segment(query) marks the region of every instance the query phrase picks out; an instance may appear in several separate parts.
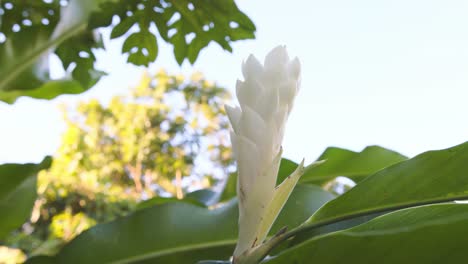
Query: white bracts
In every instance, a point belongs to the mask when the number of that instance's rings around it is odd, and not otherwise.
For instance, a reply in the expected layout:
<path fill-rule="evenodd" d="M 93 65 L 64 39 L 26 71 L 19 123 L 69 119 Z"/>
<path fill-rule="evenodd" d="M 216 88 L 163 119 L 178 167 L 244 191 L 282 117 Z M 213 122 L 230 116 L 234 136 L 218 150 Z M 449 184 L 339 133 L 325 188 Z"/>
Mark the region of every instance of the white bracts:
<path fill-rule="evenodd" d="M 266 56 L 264 66 L 252 54 L 242 66 L 244 81 L 237 81 L 236 92 L 240 107 L 225 107 L 232 126 L 231 139 L 234 155 L 237 161 L 238 171 L 237 191 L 239 203 L 239 238 L 234 254 L 234 262 L 243 254 L 248 254 L 248 251 L 262 244 L 279 212 L 288 198 L 302 172 L 303 164 L 289 177 L 281 185 L 276 186 L 277 177 L 282 151 L 281 146 L 284 133 L 284 128 L 300 85 L 300 61 L 296 58 L 290 60 L 285 47 L 279 45 Z"/>

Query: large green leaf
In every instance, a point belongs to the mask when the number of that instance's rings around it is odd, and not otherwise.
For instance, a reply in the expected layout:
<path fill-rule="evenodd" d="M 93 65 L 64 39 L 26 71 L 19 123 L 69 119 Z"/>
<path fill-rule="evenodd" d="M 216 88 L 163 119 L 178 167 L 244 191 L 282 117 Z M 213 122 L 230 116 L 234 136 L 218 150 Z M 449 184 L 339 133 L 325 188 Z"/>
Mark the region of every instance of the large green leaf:
<path fill-rule="evenodd" d="M 209 189 L 202 189 L 189 193 L 184 197 L 183 202 L 192 204 L 203 207 L 210 206 L 216 204 L 219 200 L 220 194 Z M 176 202 L 180 200 L 175 197 L 159 197 L 159 196 L 140 202 L 137 206 L 138 210 L 170 202 Z"/>
<path fill-rule="evenodd" d="M 128 54 L 128 61 L 138 65 L 147 65 L 156 58 L 158 47 L 155 35 L 159 35 L 164 40 L 174 46 L 174 53 L 176 60 L 181 65 L 186 58 L 193 64 L 201 50 L 213 41 L 220 45 L 224 50 L 233 51 L 230 42 L 240 40 L 254 38 L 255 26 L 251 20 L 242 12 L 238 8 L 233 0 L 200 0 L 196 1 L 186 0 L 169 1 L 149 0 L 124 0 L 117 4 L 106 4 L 103 12 L 91 18 L 91 27 L 111 26 L 113 16 L 117 15 L 120 19 L 119 23 L 112 29 L 111 38 L 117 38 L 131 33 L 123 44 L 122 52 Z M 151 25 L 155 25 L 159 34 L 150 31 Z M 132 33 L 136 26 L 140 29 L 137 33 Z"/>
<path fill-rule="evenodd" d="M 288 250 L 278 256 L 262 263 L 275 264 L 288 264 L 293 263 L 297 264 L 316 263 L 324 264 L 341 263 L 411 263 L 415 264 L 424 263 L 465 263 L 468 258 L 468 252 L 465 247 L 468 242 L 468 204 L 438 204 L 402 210 L 379 217 L 357 227 L 317 237 Z"/>
<path fill-rule="evenodd" d="M 175 263 L 194 263 L 206 259 L 227 259 L 232 254 L 237 237 L 238 207 L 235 199 L 213 210 L 191 204 L 179 202 L 173 203 L 167 203 L 140 210 L 129 216 L 109 223 L 98 225 L 80 235 L 70 243 L 54 258 L 46 259 L 51 263 L 162 263 L 166 264 Z M 300 224 L 305 220 L 324 203 L 333 198 L 333 195 L 315 186 L 309 185 L 298 185 L 272 229 L 272 233 L 285 226 L 292 228 Z"/>
<path fill-rule="evenodd" d="M 13 0 L 6 2 L 9 8 L 3 8 L 0 20 L 0 100 L 12 104 L 19 96 L 27 96 L 35 98 L 50 99 L 62 94 L 76 94 L 88 90 L 103 76 L 103 72 L 95 69 L 94 49 L 102 47 L 100 35 L 94 30 L 103 27 L 112 27 L 111 39 L 127 34 L 121 51 L 128 55 L 128 61 L 137 65 L 147 65 L 156 59 L 158 52 L 157 35 L 174 46 L 174 55 L 180 65 L 186 58 L 193 64 L 202 49 L 213 41 L 219 44 L 224 50 L 232 51 L 231 43 L 238 40 L 254 38 L 255 27 L 251 20 L 239 9 L 233 0 L 212 0 L 194 1 L 186 0 L 170 1 L 148 0 L 74 0 L 64 1 Z M 66 76 L 59 79 L 52 79 L 50 75 L 49 56 L 53 51 L 57 55 L 66 71 Z M 117 25 L 112 24 L 112 19 L 118 16 L 120 20 Z M 158 29 L 156 33 L 153 26 Z M 137 27 L 139 32 L 134 32 Z"/>
<path fill-rule="evenodd" d="M 309 222 L 323 222 L 332 219 L 346 219 L 351 216 L 361 215 L 397 209 L 399 208 L 459 199 L 468 199 L 468 142 L 445 150 L 431 151 L 419 155 L 411 159 L 394 165 L 380 171 L 366 178 L 353 188 L 336 199 L 328 203 L 313 215 Z"/>
<path fill-rule="evenodd" d="M 301 182 L 309 182 L 318 184 L 322 184 L 339 176 L 344 176 L 352 179 L 357 182 L 374 173 L 384 168 L 407 159 L 407 157 L 388 149 L 378 146 L 369 146 L 360 152 L 356 152 L 340 148 L 333 147 L 327 148 L 317 160 L 327 160 L 322 165 L 311 168 L 305 172 L 301 179 Z"/>
<path fill-rule="evenodd" d="M 0 44 L 0 100 L 12 104 L 18 97 L 23 95 L 37 98 L 50 99 L 64 93 L 80 93 L 90 88 L 102 76 L 102 72 L 94 70 L 94 58 L 90 49 L 96 42 L 93 38 L 89 39 L 90 31 L 86 32 L 88 18 L 93 11 L 98 10 L 98 5 L 109 0 L 70 0 L 66 6 L 60 9 L 59 1 L 42 2 L 44 1 L 12 1 L 12 9 L 3 9 L 5 13 L 2 17 L 1 30 L 6 36 L 6 40 Z M 72 71 L 72 75 L 58 80 L 51 80 L 49 69 L 49 54 L 58 47 L 57 54 L 62 60 L 65 67 L 69 66 L 71 62 L 75 62 L 76 66 Z M 86 42 L 85 49 L 78 49 L 77 44 Z M 71 39 L 65 47 L 60 48 L 59 45 Z M 23 25 L 17 24 L 23 18 Z M 80 50 L 88 55 L 79 54 Z M 24 21 L 29 21 L 26 25 Z"/>
<path fill-rule="evenodd" d="M 0 221 L 0 239 L 4 238 L 8 233 L 22 225 L 29 217 L 36 198 L 36 175 L 40 170 L 48 168 L 51 162 L 51 158 L 47 157 L 39 164 L 6 164 L 0 165 L 0 210 L 1 214 Z"/>

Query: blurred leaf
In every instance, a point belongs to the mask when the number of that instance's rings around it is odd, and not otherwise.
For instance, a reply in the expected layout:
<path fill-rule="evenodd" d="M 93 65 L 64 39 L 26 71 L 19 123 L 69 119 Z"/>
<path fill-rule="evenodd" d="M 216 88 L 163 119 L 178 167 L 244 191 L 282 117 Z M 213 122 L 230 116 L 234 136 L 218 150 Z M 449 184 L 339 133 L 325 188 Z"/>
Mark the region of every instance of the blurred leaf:
<path fill-rule="evenodd" d="M 47 157 L 39 164 L 6 164 L 0 165 L 0 212 L 3 212 L 0 218 L 0 239 L 4 238 L 8 233 L 22 225 L 29 217 L 36 198 L 36 175 L 40 170 L 48 168 L 51 163 L 51 157 Z"/>
<path fill-rule="evenodd" d="M 128 61 L 136 65 L 147 65 L 156 59 L 158 52 L 157 35 L 174 46 L 174 55 L 180 65 L 186 58 L 193 64 L 203 48 L 213 41 L 219 44 L 224 50 L 232 51 L 231 43 L 238 40 L 254 38 L 255 26 L 249 18 L 239 10 L 233 0 L 171 1 L 147 0 L 90 0 L 48 1 L 25 0 L 6 2 L 13 7 L 2 9 L 0 34 L 6 38 L 0 42 L 0 100 L 12 104 L 20 95 L 43 99 L 51 99 L 61 94 L 75 94 L 84 92 L 94 85 L 105 73 L 95 68 L 94 48 L 104 48 L 96 29 L 109 26 L 112 30 L 111 38 L 127 35 L 121 52 L 128 54 Z M 50 55 L 55 52 L 67 72 L 64 77 L 52 79 L 50 75 Z M 112 19 L 117 16 L 121 19 L 116 26 L 112 24 Z"/>
<path fill-rule="evenodd" d="M 218 202 L 219 198 L 219 194 L 211 190 L 207 189 L 201 189 L 203 190 L 198 190 L 187 194 L 184 199 L 180 200 L 174 197 L 154 197 L 139 203 L 137 206 L 138 210 L 158 205 L 160 205 L 171 202 L 179 202 L 181 201 L 203 207 L 212 205 Z"/>
<path fill-rule="evenodd" d="M 180 1 L 172 1 L 174 8 L 169 12 L 179 13 L 181 18 L 170 25 L 167 32 L 161 34 L 168 34 L 170 30 L 177 30 L 173 37 L 169 36 L 169 40 L 174 46 L 174 53 L 179 64 L 182 64 L 184 58 L 188 58 L 191 63 L 194 63 L 201 49 L 208 45 L 212 40 L 219 44 L 224 50 L 233 51 L 229 43 L 232 41 L 254 38 L 255 27 L 248 17 L 239 10 L 233 0 L 209 0 L 197 1 L 184 0 Z M 194 34 L 192 40 L 187 39 L 189 34 Z"/>
<path fill-rule="evenodd" d="M 180 200 L 174 197 L 153 197 L 153 198 L 143 201 L 138 204 L 136 209 L 139 210 L 144 209 L 155 206 L 173 202 L 180 202 Z M 187 203 L 193 203 L 193 204 L 198 206 L 202 206 L 203 205 L 198 202 L 190 199 L 187 199 L 183 201 Z"/>
<path fill-rule="evenodd" d="M 228 145 L 228 121 L 222 110 L 223 103 L 228 95 L 227 90 L 209 82 L 199 74 L 195 81 L 168 74 L 161 70 L 152 74 L 148 73 L 144 75 L 140 83 L 127 95 L 113 97 L 107 106 L 94 99 L 82 102 L 73 107 L 66 107 L 64 115 L 67 126 L 60 146 L 57 150 L 51 168 L 40 173 L 38 180 L 37 214 L 28 225 L 29 230 L 18 230 L 6 239 L 10 246 L 20 247 L 28 256 L 44 247 L 49 252 L 60 249 L 60 245 L 45 242 L 59 236 L 64 243 L 91 225 L 78 219 L 93 219 L 97 223 L 108 222 L 140 209 L 180 200 L 173 198 L 162 198 L 180 193 L 185 197 L 184 202 L 204 207 L 217 203 L 219 194 L 207 189 L 188 193 L 191 188 L 206 188 L 217 185 L 220 177 L 231 170 L 233 159 Z M 193 127 L 191 120 L 201 117 L 208 122 L 200 122 Z M 204 107 L 210 110 L 211 116 L 206 116 L 198 110 Z M 179 105 L 170 105 L 170 101 L 173 97 L 180 98 Z M 209 124 L 219 128 L 210 132 L 204 130 Z M 193 91 L 190 98 L 183 97 L 188 89 Z M 57 217 L 64 214 L 71 217 Z M 78 228 L 72 228 L 74 222 Z M 182 181 L 177 181 L 177 174 Z M 210 142 L 208 146 L 203 142 Z M 199 158 L 201 162 L 194 162 Z"/>
<path fill-rule="evenodd" d="M 201 261 L 196 264 L 231 264 L 231 262 L 229 261 L 219 261 L 211 260 L 207 260 L 205 261 Z"/>
<path fill-rule="evenodd" d="M 48 256 L 33 256 L 35 257 L 28 258 L 26 262 L 24 263 L 29 264 L 55 264 L 57 263 L 54 257 Z"/>
<path fill-rule="evenodd" d="M 154 35 L 147 31 L 142 31 L 135 33 L 131 34 L 125 41 L 122 48 L 122 53 L 129 53 L 128 61 L 136 65 L 147 65 L 155 60 L 157 56 L 158 51 L 157 40 Z"/>
<path fill-rule="evenodd" d="M 228 259 L 232 253 L 237 239 L 237 230 L 238 212 L 237 203 L 235 199 L 212 210 L 181 202 L 167 203 L 138 211 L 131 215 L 109 223 L 98 225 L 85 232 L 63 248 L 54 261 L 61 263 L 148 263 L 193 263 L 206 259 Z M 274 233 L 286 225 L 291 228 L 300 224 L 324 203 L 333 198 L 333 195 L 322 190 L 318 187 L 309 185 L 298 185 L 294 191 L 270 233 Z"/>
<path fill-rule="evenodd" d="M 313 238 L 284 252 L 278 256 L 263 262 L 268 264 L 293 263 L 297 264 L 316 263 L 324 264 L 339 263 L 416 263 L 465 263 L 468 256 L 465 246 L 468 242 L 468 204 L 439 204 L 425 206 L 397 211 L 374 219 L 357 227 Z"/>
<path fill-rule="evenodd" d="M 68 77 L 58 80 L 50 79 L 49 58 L 50 52 L 70 38 L 75 38 L 75 42 L 68 42 L 67 49 L 74 50 L 74 45 L 83 40 L 79 36 L 86 29 L 88 18 L 93 11 L 97 10 L 100 3 L 111 0 L 70 0 L 67 5 L 59 12 L 59 7 L 57 2 L 42 3 L 38 6 L 31 2 L 15 1 L 12 9 L 4 9 L 5 13 L 2 18 L 1 30 L 6 36 L 6 41 L 0 44 L 0 100 L 12 104 L 18 97 L 23 95 L 37 98 L 50 99 L 64 93 L 79 93 L 89 89 L 103 74 L 94 70 L 94 59 L 88 60 L 77 60 L 78 52 L 67 56 L 59 49 L 58 55 L 67 67 L 67 60 L 76 61 L 77 67 L 73 74 L 73 78 Z M 11 23 L 18 23 L 17 18 L 18 14 L 30 14 L 31 27 L 22 26 L 20 31 L 16 32 L 8 31 L 7 25 Z M 52 13 L 56 16 L 50 17 L 40 12 L 43 8 Z M 40 20 L 34 19 L 33 15 L 41 16 Z M 44 18 L 47 24 L 43 24 Z M 95 41 L 91 41 L 93 46 Z"/>
<path fill-rule="evenodd" d="M 65 243 L 65 241 L 61 239 L 56 238 L 52 238 L 44 242 L 37 248 L 28 255 L 31 256 L 37 256 L 41 255 L 48 256 L 52 256 L 58 253 L 60 249 Z"/>
<path fill-rule="evenodd" d="M 220 197 L 220 193 L 213 191 L 209 189 L 202 189 L 187 194 L 184 199 L 191 199 L 199 202 L 200 203 L 205 206 L 210 206 L 215 204 L 218 203 Z"/>
<path fill-rule="evenodd" d="M 251 20 L 242 12 L 238 8 L 233 0 L 201 0 L 197 1 L 183 0 L 174 1 L 144 0 L 124 0 L 117 4 L 105 4 L 104 11 L 91 17 L 91 27 L 110 26 L 114 15 L 119 16 L 120 22 L 112 29 L 111 38 L 117 38 L 133 32 L 132 28 L 138 28 L 138 32 L 130 35 L 133 39 L 131 47 L 137 47 L 138 52 L 129 55 L 128 61 L 138 65 L 146 65 L 154 60 L 156 53 L 149 50 L 157 51 L 156 33 L 149 30 L 151 25 L 155 25 L 161 38 L 174 46 L 174 54 L 177 61 L 181 65 L 186 58 L 193 64 L 197 58 L 201 50 L 213 41 L 220 45 L 224 50 L 233 51 L 230 43 L 234 41 L 254 38 L 255 26 Z M 130 44 L 124 45 L 122 52 L 128 53 Z M 145 48 L 149 51 L 145 53 L 139 51 Z M 143 41 L 138 43 L 134 42 L 137 38 Z"/>
<path fill-rule="evenodd" d="M 234 197 L 236 197 L 236 193 L 237 193 L 236 189 L 237 183 L 237 173 L 232 173 L 230 174 L 229 174 L 226 180 L 225 185 L 221 194 L 221 198 L 220 199 L 221 201 L 225 201 L 229 200 Z"/>
<path fill-rule="evenodd" d="M 350 190 L 324 206 L 312 216 L 311 222 L 325 221 L 334 218 L 341 218 L 351 215 L 373 213 L 385 210 L 399 209 L 398 208 L 445 201 L 468 198 L 468 142 L 448 149 L 428 152 L 419 155 L 414 158 L 399 163 L 382 170 L 366 178 Z"/>
<path fill-rule="evenodd" d="M 340 148 L 333 147 L 327 148 L 321 156 L 316 160 L 327 160 L 323 164 L 306 170 L 304 174 L 301 178 L 301 182 L 308 182 L 316 184 L 322 184 L 339 176 L 345 176 L 357 182 L 374 173 L 384 168 L 407 159 L 408 158 L 398 153 L 379 146 L 369 146 L 359 153 Z"/>

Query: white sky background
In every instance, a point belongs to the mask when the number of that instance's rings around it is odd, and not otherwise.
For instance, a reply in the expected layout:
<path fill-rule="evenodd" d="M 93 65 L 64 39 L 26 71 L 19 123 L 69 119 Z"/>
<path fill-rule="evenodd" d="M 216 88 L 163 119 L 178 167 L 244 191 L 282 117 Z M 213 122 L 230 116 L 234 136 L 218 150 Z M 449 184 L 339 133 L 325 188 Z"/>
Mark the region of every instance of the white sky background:
<path fill-rule="evenodd" d="M 268 51 L 280 44 L 285 44 L 291 56 L 298 56 L 302 63 L 302 86 L 288 124 L 284 144 L 284 156 L 296 161 L 304 157 L 310 163 L 328 146 L 338 146 L 358 151 L 369 145 L 380 145 L 410 156 L 432 149 L 446 148 L 468 140 L 468 6 L 468 0 L 389 0 L 385 1 L 365 0 L 294 1 L 262 0 L 237 0 L 237 4 L 257 25 L 257 39 L 233 44 L 234 53 L 224 52 L 216 43 L 203 50 L 193 67 L 186 62 L 180 69 L 172 55 L 172 47 L 159 42 L 160 49 L 157 61 L 150 66 L 150 73 L 164 67 L 172 74 L 181 72 L 187 75 L 196 70 L 203 72 L 208 78 L 234 91 L 235 81 L 241 77 L 241 62 L 251 53 L 262 60 Z M 116 94 L 125 94 L 129 88 L 137 84 L 145 68 L 125 64 L 126 58 L 120 54 L 121 40 L 109 43 L 107 52 L 99 52 L 98 67 L 110 73 L 98 85 L 82 95 L 63 96 L 51 101 L 46 101 L 21 98 L 13 105 L 0 104 L 0 162 L 38 162 L 46 155 L 53 154 L 59 145 L 65 127 L 58 106 L 61 102 L 72 106 L 81 100 L 97 97 L 105 102 Z"/>

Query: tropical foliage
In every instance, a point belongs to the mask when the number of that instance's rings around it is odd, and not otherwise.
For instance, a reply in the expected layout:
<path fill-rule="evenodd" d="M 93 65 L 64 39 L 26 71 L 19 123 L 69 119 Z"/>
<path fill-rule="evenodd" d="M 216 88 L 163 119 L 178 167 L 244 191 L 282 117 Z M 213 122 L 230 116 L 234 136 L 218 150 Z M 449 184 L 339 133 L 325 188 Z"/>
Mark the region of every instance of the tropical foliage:
<path fill-rule="evenodd" d="M 170 197 L 181 199 L 190 191 L 222 184 L 222 179 L 232 168 L 232 159 L 228 141 L 227 118 L 221 106 L 230 98 L 226 90 L 204 79 L 201 74 L 194 74 L 188 81 L 182 76 L 172 76 L 161 70 L 153 75 L 145 74 L 140 83 L 128 96 L 115 96 L 106 107 L 96 100 L 82 102 L 74 109 L 63 109 L 68 126 L 63 136 L 62 143 L 49 169 L 42 171 L 38 174 L 37 199 L 29 202 L 30 206 L 34 203 L 32 215 L 25 227 L 13 233 L 7 240 L 9 244 L 19 247 L 30 254 L 53 254 L 66 242 L 71 240 L 78 234 L 97 223 L 106 222 L 135 211 L 139 202 L 145 201 L 146 206 L 156 201 L 163 202 Z M 30 177 L 31 183 L 30 195 L 35 193 L 35 177 Z M 23 211 L 25 215 L 20 221 L 27 219 L 27 211 Z"/>
<path fill-rule="evenodd" d="M 111 30 L 111 39 L 124 38 L 122 53 L 128 56 L 128 62 L 138 65 L 147 65 L 156 59 L 158 54 L 158 42 L 165 41 L 173 46 L 176 60 L 181 65 L 186 58 L 191 63 L 195 62 L 201 50 L 211 42 L 219 44 L 224 50 L 232 51 L 231 43 L 238 40 L 254 38 L 255 26 L 249 18 L 239 10 L 233 0 L 204 0 L 200 1 L 180 0 L 175 1 L 155 0 L 25 0 L 10 0 L 0 2 L 0 100 L 11 104 L 20 96 L 49 99 L 65 93 L 74 94 L 84 92 L 93 86 L 105 73 L 95 67 L 95 50 L 105 48 L 102 41 L 102 29 Z M 66 75 L 59 78 L 50 78 L 50 56 L 57 56 L 66 71 Z"/>
<path fill-rule="evenodd" d="M 236 197 L 237 172 L 233 171 L 230 147 L 226 144 L 227 122 L 223 105 L 228 96 L 225 90 L 197 75 L 188 80 L 162 72 L 148 73 L 129 96 L 115 96 L 107 105 L 95 100 L 84 102 L 74 108 L 63 108 L 68 128 L 54 159 L 47 157 L 38 164 L 0 164 L 0 263 L 20 262 L 48 264 L 68 263 L 230 263 L 238 237 L 239 202 Z M 256 261 L 239 263 L 465 263 L 468 257 L 464 247 L 468 241 L 468 206 L 463 201 L 468 199 L 468 142 L 447 149 L 430 151 L 411 158 L 378 146 L 371 146 L 359 152 L 333 147 L 326 149 L 313 165 L 305 166 L 304 172 L 268 234 L 265 248 L 256 252 Z M 0 100 L 11 104 L 20 96 L 48 99 L 67 93 L 80 93 L 92 87 L 104 73 L 95 67 L 95 50 L 103 47 L 99 37 L 103 30 L 109 30 L 111 38 L 125 38 L 122 51 L 134 65 L 147 65 L 157 58 L 159 42 L 164 41 L 173 45 L 175 58 L 180 65 L 186 59 L 193 64 L 201 50 L 213 41 L 229 51 L 233 41 L 254 38 L 255 25 L 231 0 L 170 1 L 162 0 L 77 0 L 59 1 L 12 0 L 0 2 Z M 283 158 L 277 173 L 277 185 L 293 173 L 300 164 Z M 67 74 L 61 78 L 50 78 L 49 56 L 58 56 Z"/>

